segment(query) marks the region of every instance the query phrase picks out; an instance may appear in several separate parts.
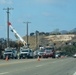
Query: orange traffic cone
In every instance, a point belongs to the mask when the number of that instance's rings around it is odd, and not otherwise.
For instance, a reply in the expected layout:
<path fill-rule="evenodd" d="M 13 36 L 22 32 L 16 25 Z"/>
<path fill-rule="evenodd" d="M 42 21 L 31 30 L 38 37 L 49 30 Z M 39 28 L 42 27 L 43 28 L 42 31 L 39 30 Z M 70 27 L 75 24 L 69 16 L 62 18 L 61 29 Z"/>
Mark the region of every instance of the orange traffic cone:
<path fill-rule="evenodd" d="M 6 61 L 8 61 L 8 56 L 6 56 Z"/>
<path fill-rule="evenodd" d="M 61 56 L 61 58 L 64 58 L 64 56 Z"/>
<path fill-rule="evenodd" d="M 38 55 L 38 61 L 40 61 L 40 57 Z"/>

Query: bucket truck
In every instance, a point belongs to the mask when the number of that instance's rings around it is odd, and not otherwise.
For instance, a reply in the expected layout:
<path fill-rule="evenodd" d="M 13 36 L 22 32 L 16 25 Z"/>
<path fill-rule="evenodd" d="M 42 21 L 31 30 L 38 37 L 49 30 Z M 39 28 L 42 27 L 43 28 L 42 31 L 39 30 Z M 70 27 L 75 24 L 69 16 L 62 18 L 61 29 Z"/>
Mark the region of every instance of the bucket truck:
<path fill-rule="evenodd" d="M 12 26 L 10 22 L 8 24 L 9 26 L 17 37 L 18 37 L 23 44 L 25 46 L 21 47 L 20 48 L 19 56 L 20 60 L 22 58 L 31 58 L 29 57 L 33 58 L 33 50 L 28 48 L 27 44 L 23 39 L 16 31 Z"/>
<path fill-rule="evenodd" d="M 22 38 L 16 31 L 12 26 L 10 22 L 8 22 L 9 27 L 13 30 L 11 31 L 14 32 L 14 33 L 20 40 L 23 44 L 24 46 L 27 45 L 26 43 Z"/>

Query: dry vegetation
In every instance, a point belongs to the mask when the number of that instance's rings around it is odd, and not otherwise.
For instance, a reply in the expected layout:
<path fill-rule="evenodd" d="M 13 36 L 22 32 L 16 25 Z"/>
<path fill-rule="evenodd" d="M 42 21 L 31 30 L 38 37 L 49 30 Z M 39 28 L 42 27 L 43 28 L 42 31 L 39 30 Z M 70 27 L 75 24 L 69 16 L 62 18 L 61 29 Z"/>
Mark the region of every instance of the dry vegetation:
<path fill-rule="evenodd" d="M 46 46 L 46 45 L 51 45 L 55 43 L 56 44 L 56 47 L 59 47 L 62 46 L 65 42 L 75 39 L 74 37 L 75 37 L 75 35 L 61 35 L 61 38 L 56 38 L 56 37 L 59 37 L 60 35 L 59 36 L 57 35 L 44 36 L 44 35 L 41 35 L 36 38 L 36 36 L 30 36 L 28 37 L 28 42 L 30 44 L 30 48 L 32 48 L 33 50 L 36 49 L 36 47 L 39 47 L 39 45 Z M 23 38 L 26 42 L 27 39 L 25 35 Z M 58 40 L 61 40 L 61 38 L 64 39 L 62 41 L 58 41 Z M 68 36 L 68 39 L 66 40 L 66 38 L 64 38 Z M 71 39 L 69 39 L 69 36 L 71 37 Z M 57 41 L 55 41 L 56 39 Z M 64 36 L 66 36 L 64 37 Z M 53 40 L 54 39 L 54 40 Z M 58 40 L 57 40 L 58 39 Z"/>

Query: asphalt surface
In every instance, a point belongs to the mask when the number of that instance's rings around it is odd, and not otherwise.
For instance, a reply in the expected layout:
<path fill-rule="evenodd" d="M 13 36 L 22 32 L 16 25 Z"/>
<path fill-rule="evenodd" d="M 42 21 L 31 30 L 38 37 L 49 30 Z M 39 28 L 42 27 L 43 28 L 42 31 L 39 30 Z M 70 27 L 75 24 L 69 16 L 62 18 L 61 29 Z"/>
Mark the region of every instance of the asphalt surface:
<path fill-rule="evenodd" d="M 36 59 L 24 59 L 10 60 L 6 61 L 4 60 L 0 60 L 0 75 L 76 75 L 76 58 L 65 58 L 55 59 L 49 58 L 47 59 L 40 59 L 40 61 L 39 61 Z"/>

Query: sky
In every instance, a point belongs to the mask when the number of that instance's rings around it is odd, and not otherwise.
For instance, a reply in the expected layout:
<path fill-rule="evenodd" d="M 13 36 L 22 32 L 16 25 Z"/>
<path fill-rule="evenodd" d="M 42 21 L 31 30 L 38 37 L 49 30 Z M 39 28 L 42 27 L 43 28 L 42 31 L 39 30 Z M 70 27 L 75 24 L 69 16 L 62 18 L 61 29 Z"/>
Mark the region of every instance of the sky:
<path fill-rule="evenodd" d="M 9 10 L 10 14 L 9 15 L 9 21 L 10 21 L 12 25 L 21 37 L 25 36 L 26 34 L 26 23 L 22 23 L 25 22 L 32 22 L 28 24 L 28 30 L 29 34 L 36 31 L 36 30 L 40 32 L 50 32 L 56 30 L 54 29 L 65 30 L 69 30 L 67 31 L 74 29 L 72 28 L 76 28 L 76 0 L 0 0 L 0 38 L 7 38 L 7 12 L 6 14 L 7 10 L 3 10 L 8 8 L 8 7 L 13 9 Z M 9 35 L 10 38 L 15 40 L 16 39 L 13 33 L 10 30 Z"/>

